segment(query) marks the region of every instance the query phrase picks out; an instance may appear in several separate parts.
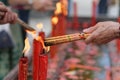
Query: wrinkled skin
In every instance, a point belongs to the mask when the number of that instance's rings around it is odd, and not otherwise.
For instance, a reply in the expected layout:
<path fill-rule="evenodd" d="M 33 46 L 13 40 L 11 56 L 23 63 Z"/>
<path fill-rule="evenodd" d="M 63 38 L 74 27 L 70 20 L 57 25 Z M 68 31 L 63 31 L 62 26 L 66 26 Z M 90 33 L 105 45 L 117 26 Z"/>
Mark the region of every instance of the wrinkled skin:
<path fill-rule="evenodd" d="M 89 44 L 90 43 L 100 44 L 104 44 L 111 41 L 120 37 L 120 29 L 119 31 L 120 24 L 116 22 L 108 21 L 104 21 L 106 22 L 100 22 L 98 23 L 94 26 L 87 29 L 85 29 L 82 31 L 91 35 L 85 39 L 85 42 Z"/>
<path fill-rule="evenodd" d="M 0 3 L 0 24 L 13 23 L 15 23 L 17 18 L 17 14 L 13 12 L 8 8 L 1 2 Z"/>

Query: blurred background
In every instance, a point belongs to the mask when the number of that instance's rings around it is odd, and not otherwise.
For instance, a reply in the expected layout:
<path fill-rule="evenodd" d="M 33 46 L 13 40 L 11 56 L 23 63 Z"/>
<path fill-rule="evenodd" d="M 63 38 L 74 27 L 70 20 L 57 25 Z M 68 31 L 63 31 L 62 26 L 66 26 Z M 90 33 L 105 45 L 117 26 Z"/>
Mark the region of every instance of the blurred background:
<path fill-rule="evenodd" d="M 36 26 L 38 24 L 43 24 L 43 28 L 39 31 L 44 31 L 46 37 L 62 35 L 67 34 L 79 32 L 82 32 L 83 29 L 90 27 L 96 24 L 97 22 L 102 21 L 120 21 L 120 0 L 64 0 L 67 1 L 67 7 L 65 7 L 66 12 L 67 10 L 67 15 L 63 13 L 57 14 L 57 16 L 62 20 L 57 22 L 59 23 L 56 27 L 64 26 L 62 27 L 66 30 L 62 32 L 61 33 L 62 28 L 59 28 L 58 33 L 57 35 L 53 35 L 52 33 L 53 29 L 53 24 L 51 20 L 55 14 L 56 4 L 60 1 L 58 0 L 38 0 L 38 2 L 34 2 L 34 0 L 28 0 L 29 2 L 30 3 L 26 3 L 27 0 L 0 0 L 15 12 L 17 13 L 20 18 L 34 28 L 37 29 Z M 115 40 L 107 44 L 99 46 L 97 45 L 89 44 L 91 45 L 86 45 L 84 41 L 77 41 L 65 44 L 55 46 L 53 50 L 53 48 L 51 48 L 53 55 L 53 56 L 49 58 L 48 69 L 47 80 L 120 80 L 120 49 L 120 42 L 119 40 Z M 27 37 L 25 36 L 30 37 L 26 33 L 24 29 L 18 24 L 7 24 L 3 25 L 0 25 L 0 76 L 0 80 L 5 80 L 4 77 L 6 77 L 13 68 L 19 63 L 19 59 L 22 54 L 22 52 L 24 45 L 24 39 Z M 31 75 L 29 75 L 29 80 L 32 80 Z M 52 4 L 52 7 L 48 6 L 48 4 Z M 29 70 L 30 70 L 31 73 L 31 67 Z M 32 53 L 32 51 L 29 52 Z"/>

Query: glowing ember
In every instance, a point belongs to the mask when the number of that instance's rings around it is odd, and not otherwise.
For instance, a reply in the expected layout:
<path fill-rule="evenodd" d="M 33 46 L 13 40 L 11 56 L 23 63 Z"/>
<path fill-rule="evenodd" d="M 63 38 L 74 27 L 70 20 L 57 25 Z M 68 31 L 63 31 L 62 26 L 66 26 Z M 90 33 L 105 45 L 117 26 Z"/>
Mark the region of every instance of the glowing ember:
<path fill-rule="evenodd" d="M 25 41 L 25 46 L 23 50 L 23 53 L 27 53 L 30 49 L 30 44 L 28 38 L 26 38 Z"/>
<path fill-rule="evenodd" d="M 58 15 L 58 14 L 62 13 L 62 7 L 61 9 L 62 6 L 60 2 L 59 1 L 56 5 L 56 9 L 54 13 L 54 14 Z"/>
<path fill-rule="evenodd" d="M 52 18 L 52 22 L 53 24 L 57 24 L 58 22 L 58 16 L 57 18 L 56 16 Z"/>

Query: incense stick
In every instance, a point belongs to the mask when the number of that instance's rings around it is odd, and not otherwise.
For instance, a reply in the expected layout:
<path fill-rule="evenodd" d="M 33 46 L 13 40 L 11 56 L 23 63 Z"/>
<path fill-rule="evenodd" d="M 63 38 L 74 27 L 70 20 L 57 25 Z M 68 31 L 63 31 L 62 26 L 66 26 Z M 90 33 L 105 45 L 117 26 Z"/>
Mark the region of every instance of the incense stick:
<path fill-rule="evenodd" d="M 89 36 L 89 34 L 81 33 L 75 33 L 77 34 L 73 34 L 60 36 L 48 38 L 46 38 L 44 44 L 45 42 L 45 46 L 50 46 L 64 43 L 75 41 L 79 40 L 83 40 Z"/>
<path fill-rule="evenodd" d="M 20 26 L 21 24 L 23 28 L 30 31 L 35 31 L 35 29 L 34 29 L 30 26 L 20 19 L 18 18 L 16 22 L 20 24 Z"/>

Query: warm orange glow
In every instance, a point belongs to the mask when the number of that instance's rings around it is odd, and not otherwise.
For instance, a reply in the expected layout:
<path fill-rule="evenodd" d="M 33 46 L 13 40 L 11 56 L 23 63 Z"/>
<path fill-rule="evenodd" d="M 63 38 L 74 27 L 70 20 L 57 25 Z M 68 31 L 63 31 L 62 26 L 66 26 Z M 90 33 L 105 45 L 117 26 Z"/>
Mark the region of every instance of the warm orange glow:
<path fill-rule="evenodd" d="M 54 14 L 58 15 L 58 14 L 62 13 L 62 7 L 61 2 L 58 2 L 56 5 L 56 9 L 54 13 Z"/>
<path fill-rule="evenodd" d="M 26 30 L 27 33 L 31 34 L 34 39 L 36 39 L 36 40 L 41 42 L 43 47 L 46 52 L 49 52 L 50 51 L 50 47 L 46 47 L 44 44 L 44 40 L 40 37 L 42 36 L 37 36 L 37 32 L 35 31 L 28 31 Z M 28 52 L 30 47 L 29 42 L 27 37 L 25 40 L 25 47 L 23 51 L 24 52 Z M 36 25 L 38 29 L 42 29 L 43 28 L 43 24 L 41 23 L 40 23 Z"/>
<path fill-rule="evenodd" d="M 43 47 L 46 52 L 49 52 L 50 48 L 45 46 L 44 43 L 43 38 L 42 40 L 41 36 L 39 36 L 35 38 L 37 40 L 41 42 Z"/>
<path fill-rule="evenodd" d="M 42 38 L 40 37 L 42 36 L 39 36 L 35 38 L 37 40 L 41 42 L 43 47 L 44 49 L 45 47 L 44 42 Z"/>
<path fill-rule="evenodd" d="M 67 0 L 63 0 L 61 1 L 62 5 L 62 10 L 64 15 L 67 16 L 68 12 L 67 10 L 68 8 L 68 1 Z"/>
<path fill-rule="evenodd" d="M 28 38 L 26 38 L 25 41 L 25 46 L 23 50 L 23 53 L 27 53 L 30 49 L 30 44 Z"/>
<path fill-rule="evenodd" d="M 42 29 L 43 28 L 43 24 L 41 23 L 39 23 L 36 25 L 38 29 Z"/>
<path fill-rule="evenodd" d="M 52 18 L 52 24 L 54 24 L 54 25 L 58 23 L 58 16 L 57 18 L 56 16 Z"/>

